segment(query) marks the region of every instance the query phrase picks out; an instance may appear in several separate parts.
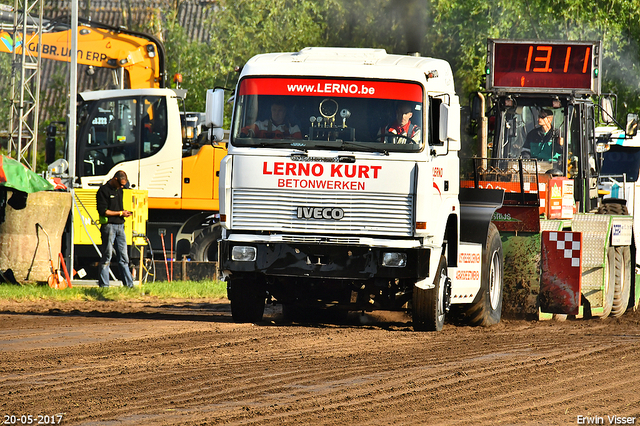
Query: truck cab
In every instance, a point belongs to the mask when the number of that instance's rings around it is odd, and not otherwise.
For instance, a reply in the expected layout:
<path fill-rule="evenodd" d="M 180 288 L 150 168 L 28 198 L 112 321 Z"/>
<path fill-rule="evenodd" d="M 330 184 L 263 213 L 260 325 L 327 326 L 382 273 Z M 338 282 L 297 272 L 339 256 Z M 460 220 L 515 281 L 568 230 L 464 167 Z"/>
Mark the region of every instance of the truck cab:
<path fill-rule="evenodd" d="M 227 279 L 233 317 L 240 322 L 260 320 L 266 300 L 282 304 L 287 315 L 316 309 L 361 310 L 412 310 L 416 329 L 440 329 L 451 303 L 471 306 L 482 297 L 481 273 L 483 248 L 487 239 L 490 218 L 497 205 L 483 209 L 485 199 L 476 196 L 476 232 L 471 232 L 479 241 L 460 242 L 461 230 L 466 224 L 459 186 L 460 108 L 449 64 L 439 59 L 391 55 L 380 49 L 306 48 L 299 52 L 259 55 L 249 60 L 242 70 L 236 90 L 228 154 L 222 162 L 220 172 L 221 223 L 224 229 L 220 250 L 220 266 Z M 492 322 L 499 319 L 500 281 L 496 283 Z"/>

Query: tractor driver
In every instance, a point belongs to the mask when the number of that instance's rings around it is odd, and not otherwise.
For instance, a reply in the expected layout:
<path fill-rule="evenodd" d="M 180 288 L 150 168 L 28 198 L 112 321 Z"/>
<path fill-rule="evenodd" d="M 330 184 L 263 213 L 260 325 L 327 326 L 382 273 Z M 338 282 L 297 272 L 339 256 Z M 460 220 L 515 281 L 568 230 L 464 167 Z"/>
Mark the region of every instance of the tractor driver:
<path fill-rule="evenodd" d="M 545 161 L 558 161 L 562 155 L 562 148 L 564 141 L 557 130 L 553 128 L 553 111 L 546 109 L 542 109 L 538 115 L 538 126 L 531 130 L 527 135 L 521 154 L 523 158 L 533 158 Z"/>

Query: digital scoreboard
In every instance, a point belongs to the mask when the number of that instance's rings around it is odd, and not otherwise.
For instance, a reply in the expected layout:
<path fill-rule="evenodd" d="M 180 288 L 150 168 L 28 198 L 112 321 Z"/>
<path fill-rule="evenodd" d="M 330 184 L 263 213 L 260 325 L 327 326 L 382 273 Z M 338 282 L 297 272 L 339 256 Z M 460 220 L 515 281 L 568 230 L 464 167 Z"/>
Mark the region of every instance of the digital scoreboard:
<path fill-rule="evenodd" d="M 541 41 L 525 40 L 521 41 L 488 39 L 487 90 L 503 90 L 511 92 L 579 93 L 592 94 L 599 94 L 601 85 L 599 75 L 601 48 L 601 41 Z"/>

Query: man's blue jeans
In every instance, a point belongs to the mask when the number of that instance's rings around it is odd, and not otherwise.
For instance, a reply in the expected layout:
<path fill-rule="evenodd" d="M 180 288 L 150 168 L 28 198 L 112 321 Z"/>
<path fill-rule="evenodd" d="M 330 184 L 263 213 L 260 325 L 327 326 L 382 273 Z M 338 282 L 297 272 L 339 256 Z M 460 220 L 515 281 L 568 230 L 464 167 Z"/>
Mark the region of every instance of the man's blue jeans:
<path fill-rule="evenodd" d="M 124 230 L 124 224 L 112 224 L 108 223 L 101 226 L 101 232 L 102 244 L 101 251 L 102 255 L 99 267 L 100 274 L 98 283 L 100 287 L 109 287 L 109 267 L 114 247 L 116 252 L 116 258 L 122 277 L 124 286 L 133 287 L 133 279 L 128 266 L 129 262 L 127 250 L 126 236 Z"/>

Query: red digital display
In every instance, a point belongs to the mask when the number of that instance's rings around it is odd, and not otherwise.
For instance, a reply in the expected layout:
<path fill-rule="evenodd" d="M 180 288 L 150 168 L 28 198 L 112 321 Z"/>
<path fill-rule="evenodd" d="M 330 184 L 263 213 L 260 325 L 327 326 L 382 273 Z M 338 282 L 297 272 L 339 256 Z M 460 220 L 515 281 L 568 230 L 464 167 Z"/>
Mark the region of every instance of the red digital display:
<path fill-rule="evenodd" d="M 598 93 L 599 87 L 597 75 L 594 64 L 598 60 L 600 48 L 599 43 L 586 42 L 563 42 L 559 43 L 541 42 L 513 42 L 490 40 L 489 51 L 494 53 L 490 61 L 490 75 L 488 81 L 489 88 L 510 88 L 514 90 L 523 91 L 530 89 L 551 89 Z"/>

